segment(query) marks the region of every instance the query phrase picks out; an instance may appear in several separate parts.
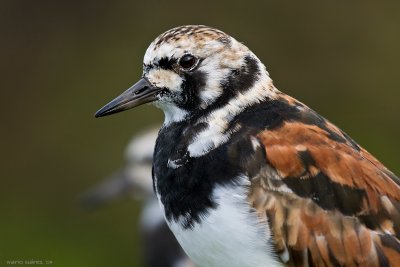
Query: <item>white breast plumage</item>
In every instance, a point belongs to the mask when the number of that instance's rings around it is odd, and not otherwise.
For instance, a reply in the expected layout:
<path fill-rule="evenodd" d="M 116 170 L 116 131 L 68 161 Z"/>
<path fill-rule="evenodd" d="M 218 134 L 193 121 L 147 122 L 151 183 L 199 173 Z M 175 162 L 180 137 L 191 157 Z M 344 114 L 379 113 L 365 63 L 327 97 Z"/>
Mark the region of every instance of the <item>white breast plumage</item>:
<path fill-rule="evenodd" d="M 179 242 L 186 252 L 197 265 L 203 267 L 256 267 L 267 267 L 282 266 L 277 260 L 270 242 L 270 230 L 266 223 L 261 221 L 248 203 L 247 198 L 247 190 L 249 182 L 247 177 L 240 177 L 237 183 L 229 186 L 216 186 L 213 192 L 213 198 L 218 205 L 216 209 L 210 210 L 206 217 L 202 219 L 200 223 L 196 223 L 192 229 L 184 229 L 179 221 L 175 221 L 167 222 Z"/>

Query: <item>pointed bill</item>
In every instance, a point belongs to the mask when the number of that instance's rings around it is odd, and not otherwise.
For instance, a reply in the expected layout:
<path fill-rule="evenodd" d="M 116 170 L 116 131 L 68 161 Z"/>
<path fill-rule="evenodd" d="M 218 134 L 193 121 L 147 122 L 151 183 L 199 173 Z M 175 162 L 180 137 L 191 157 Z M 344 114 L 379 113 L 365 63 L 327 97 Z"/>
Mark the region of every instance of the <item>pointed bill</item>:
<path fill-rule="evenodd" d="M 157 92 L 161 91 L 161 88 L 156 87 L 151 84 L 147 78 L 144 77 L 120 95 L 110 102 L 103 107 L 95 113 L 95 117 L 101 117 L 109 115 L 130 109 L 140 105 L 154 101 L 157 99 L 156 94 Z"/>

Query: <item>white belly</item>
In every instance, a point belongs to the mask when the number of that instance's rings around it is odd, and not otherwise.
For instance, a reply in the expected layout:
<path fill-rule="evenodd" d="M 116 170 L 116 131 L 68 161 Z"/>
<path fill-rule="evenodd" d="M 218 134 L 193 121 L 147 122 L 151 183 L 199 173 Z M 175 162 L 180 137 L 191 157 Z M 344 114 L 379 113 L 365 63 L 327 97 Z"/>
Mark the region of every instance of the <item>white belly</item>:
<path fill-rule="evenodd" d="M 247 201 L 247 190 L 248 182 L 247 178 L 242 178 L 237 185 L 232 186 L 216 187 L 213 193 L 213 196 L 218 205 L 216 209 L 210 211 L 207 217 L 203 218 L 200 224 L 196 223 L 193 229 L 183 229 L 179 223 L 173 222 L 169 223 L 170 228 L 185 251 L 198 267 L 267 267 L 282 266 L 276 259 L 274 255 L 273 249 L 268 242 L 270 235 L 269 226 L 265 223 L 261 223 L 256 214 L 251 208 Z"/>

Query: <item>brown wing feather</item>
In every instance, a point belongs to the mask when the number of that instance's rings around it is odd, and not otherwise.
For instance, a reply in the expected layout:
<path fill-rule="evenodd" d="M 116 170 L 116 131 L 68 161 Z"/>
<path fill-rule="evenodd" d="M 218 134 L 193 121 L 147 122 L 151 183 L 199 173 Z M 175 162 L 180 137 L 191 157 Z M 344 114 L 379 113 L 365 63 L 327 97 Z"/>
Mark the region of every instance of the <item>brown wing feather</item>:
<path fill-rule="evenodd" d="M 288 121 L 276 129 L 264 131 L 256 136 L 265 149 L 267 164 L 259 174 L 253 178 L 249 198 L 260 216 L 268 219 L 277 250 L 288 266 L 400 266 L 400 192 L 399 179 L 382 165 L 379 161 L 363 149 L 331 123 L 325 121 L 325 129 L 315 125 L 292 121 Z M 332 133 L 341 138 L 332 138 Z"/>

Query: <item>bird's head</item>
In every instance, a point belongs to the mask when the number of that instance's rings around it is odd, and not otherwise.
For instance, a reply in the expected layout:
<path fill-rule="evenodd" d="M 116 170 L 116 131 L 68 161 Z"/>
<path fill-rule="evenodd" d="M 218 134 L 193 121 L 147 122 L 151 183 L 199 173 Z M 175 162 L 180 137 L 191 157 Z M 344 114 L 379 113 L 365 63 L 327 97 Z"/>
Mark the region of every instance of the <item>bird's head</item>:
<path fill-rule="evenodd" d="M 171 29 L 157 37 L 150 45 L 145 53 L 143 65 L 143 76 L 139 81 L 96 113 L 96 117 L 104 116 L 126 110 L 142 104 L 152 102 L 164 111 L 167 123 L 182 120 L 188 116 L 203 113 L 212 108 L 217 108 L 226 103 L 233 98 L 239 97 L 261 80 L 269 80 L 268 74 L 260 60 L 244 45 L 225 33 L 216 29 L 205 26 L 194 25 L 196 26 L 183 26 Z M 271 88 L 262 88 L 267 90 Z"/>

